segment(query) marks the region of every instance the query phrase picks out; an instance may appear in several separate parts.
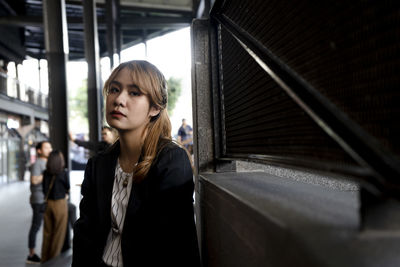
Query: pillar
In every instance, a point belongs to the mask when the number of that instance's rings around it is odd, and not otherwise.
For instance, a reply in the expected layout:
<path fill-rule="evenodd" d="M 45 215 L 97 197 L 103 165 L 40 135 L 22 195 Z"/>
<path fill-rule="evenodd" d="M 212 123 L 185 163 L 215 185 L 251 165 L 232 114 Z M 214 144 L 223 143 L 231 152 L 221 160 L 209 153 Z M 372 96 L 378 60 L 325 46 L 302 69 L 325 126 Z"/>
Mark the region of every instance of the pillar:
<path fill-rule="evenodd" d="M 84 42 L 85 46 L 85 55 L 88 65 L 88 109 L 89 131 L 89 141 L 96 142 L 100 141 L 100 130 L 102 123 L 101 97 L 100 74 L 100 70 L 99 47 L 97 26 L 96 5 L 95 1 L 91 0 L 83 0 L 84 14 L 83 18 L 85 38 Z"/>
<path fill-rule="evenodd" d="M 54 149 L 61 150 L 65 158 L 67 167 L 69 166 L 68 127 L 67 91 L 66 65 L 69 51 L 65 3 L 65 0 L 43 0 L 43 10 L 44 26 L 46 53 L 48 64 L 49 96 L 48 100 L 49 114 L 49 127 L 50 141 Z"/>

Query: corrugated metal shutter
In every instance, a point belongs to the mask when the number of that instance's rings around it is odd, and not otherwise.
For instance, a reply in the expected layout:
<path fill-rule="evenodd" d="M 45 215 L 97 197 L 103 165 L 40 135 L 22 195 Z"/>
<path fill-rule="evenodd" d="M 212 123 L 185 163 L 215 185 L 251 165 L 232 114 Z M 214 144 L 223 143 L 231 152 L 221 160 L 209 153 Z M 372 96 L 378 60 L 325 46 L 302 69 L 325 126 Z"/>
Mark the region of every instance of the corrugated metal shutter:
<path fill-rule="evenodd" d="M 290 1 L 250 1 L 233 0 L 224 2 L 219 11 L 256 39 L 286 65 L 296 75 L 316 89 L 356 124 L 394 155 L 400 156 L 400 77 L 399 73 L 400 65 L 400 2 L 396 1 Z M 316 165 L 326 163 L 345 169 L 349 167 L 358 168 L 357 164 L 281 89 L 222 26 L 219 42 L 221 63 L 223 104 L 225 128 L 225 157 L 261 155 L 300 161 L 307 160 Z"/>

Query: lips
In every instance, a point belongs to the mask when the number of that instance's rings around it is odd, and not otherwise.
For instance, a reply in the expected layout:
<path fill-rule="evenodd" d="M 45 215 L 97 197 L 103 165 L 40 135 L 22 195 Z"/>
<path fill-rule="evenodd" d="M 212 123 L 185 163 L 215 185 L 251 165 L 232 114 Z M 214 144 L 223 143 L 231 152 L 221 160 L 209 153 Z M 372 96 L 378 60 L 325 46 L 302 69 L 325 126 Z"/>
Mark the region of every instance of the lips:
<path fill-rule="evenodd" d="M 111 115 L 115 117 L 126 117 L 126 115 L 118 111 L 114 110 L 115 111 L 110 112 L 110 116 Z"/>

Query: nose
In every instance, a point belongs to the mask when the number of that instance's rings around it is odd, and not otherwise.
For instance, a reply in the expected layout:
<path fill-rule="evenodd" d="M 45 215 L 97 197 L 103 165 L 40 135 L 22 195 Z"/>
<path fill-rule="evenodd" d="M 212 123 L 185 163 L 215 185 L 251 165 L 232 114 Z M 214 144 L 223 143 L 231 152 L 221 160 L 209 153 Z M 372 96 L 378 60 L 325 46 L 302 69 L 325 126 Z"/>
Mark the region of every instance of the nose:
<path fill-rule="evenodd" d="M 117 106 L 125 106 L 126 104 L 127 95 L 126 90 L 122 90 L 115 98 L 114 101 L 114 105 Z"/>

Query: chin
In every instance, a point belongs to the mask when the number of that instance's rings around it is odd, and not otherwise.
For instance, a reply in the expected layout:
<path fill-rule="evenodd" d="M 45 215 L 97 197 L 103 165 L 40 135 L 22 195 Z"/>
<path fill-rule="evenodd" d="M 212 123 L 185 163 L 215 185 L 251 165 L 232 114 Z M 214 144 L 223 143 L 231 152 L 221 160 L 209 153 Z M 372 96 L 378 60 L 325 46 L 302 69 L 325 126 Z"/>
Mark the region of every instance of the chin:
<path fill-rule="evenodd" d="M 106 120 L 109 126 L 118 130 L 120 127 L 118 127 L 117 123 L 113 119 L 106 117 Z"/>
<path fill-rule="evenodd" d="M 122 125 L 121 124 L 119 121 L 114 120 L 110 119 L 112 120 L 107 119 L 107 123 L 110 124 L 108 125 L 118 131 L 121 131 L 126 130 L 124 129 L 127 128 Z"/>

